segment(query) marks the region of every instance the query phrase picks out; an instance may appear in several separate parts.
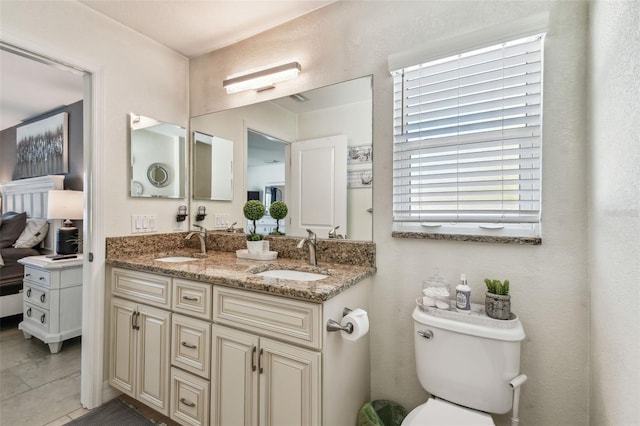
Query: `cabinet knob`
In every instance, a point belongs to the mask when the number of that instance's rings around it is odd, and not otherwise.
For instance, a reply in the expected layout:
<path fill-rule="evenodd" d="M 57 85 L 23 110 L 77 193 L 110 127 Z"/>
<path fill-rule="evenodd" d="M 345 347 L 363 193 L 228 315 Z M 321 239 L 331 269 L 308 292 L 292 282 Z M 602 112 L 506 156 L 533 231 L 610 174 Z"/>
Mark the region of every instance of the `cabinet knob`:
<path fill-rule="evenodd" d="M 31 307 L 30 309 L 29 307 L 26 313 L 27 316 L 30 317 L 31 317 L 32 311 Z"/>
<path fill-rule="evenodd" d="M 40 277 L 39 278 L 40 281 L 44 281 L 45 279 L 46 278 L 42 276 Z"/>
<path fill-rule="evenodd" d="M 43 325 L 45 322 L 46 315 L 44 314 L 42 314 L 40 320 L 40 321 Z"/>
<path fill-rule="evenodd" d="M 40 300 L 43 304 L 45 301 L 45 294 L 42 294 L 40 297 Z"/>
<path fill-rule="evenodd" d="M 194 403 L 189 401 L 184 398 L 180 398 L 180 402 L 185 405 L 189 407 L 194 407 L 197 405 Z"/>
<path fill-rule="evenodd" d="M 26 273 L 25 276 L 25 277 L 29 277 L 32 275 L 30 273 Z"/>
<path fill-rule="evenodd" d="M 31 297 L 31 288 L 28 288 L 27 292 L 26 293 L 27 297 Z"/>

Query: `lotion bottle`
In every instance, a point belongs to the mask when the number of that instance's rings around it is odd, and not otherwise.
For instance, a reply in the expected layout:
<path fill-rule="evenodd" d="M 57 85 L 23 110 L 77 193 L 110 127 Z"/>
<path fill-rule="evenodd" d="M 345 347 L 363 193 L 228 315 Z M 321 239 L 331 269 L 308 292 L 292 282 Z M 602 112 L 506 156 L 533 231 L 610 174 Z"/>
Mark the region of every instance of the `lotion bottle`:
<path fill-rule="evenodd" d="M 470 297 L 471 289 L 467 283 L 466 276 L 463 272 L 460 276 L 460 284 L 456 286 L 456 311 L 459 312 L 469 314 L 471 311 L 471 306 Z"/>

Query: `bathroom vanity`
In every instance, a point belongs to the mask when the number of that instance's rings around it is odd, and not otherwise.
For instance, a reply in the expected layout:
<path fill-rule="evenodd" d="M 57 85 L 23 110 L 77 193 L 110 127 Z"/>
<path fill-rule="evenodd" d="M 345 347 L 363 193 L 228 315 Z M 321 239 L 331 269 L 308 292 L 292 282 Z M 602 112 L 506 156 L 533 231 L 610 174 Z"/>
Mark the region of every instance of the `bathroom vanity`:
<path fill-rule="evenodd" d="M 368 334 L 355 342 L 346 342 L 339 331 L 327 331 L 326 325 L 329 319 L 340 321 L 345 307 L 369 309 L 370 276 L 375 272 L 375 267 L 322 263 L 314 269 L 301 260 L 282 259 L 266 262 L 237 259 L 234 252 L 213 251 L 204 258 L 175 262 L 161 262 L 158 254 L 108 256 L 107 279 L 110 291 L 110 316 L 109 383 L 116 388 L 184 425 L 353 425 L 360 406 L 370 398 Z M 300 281 L 266 277 L 255 275 L 266 270 L 292 270 L 321 273 L 329 277 L 316 281 Z"/>

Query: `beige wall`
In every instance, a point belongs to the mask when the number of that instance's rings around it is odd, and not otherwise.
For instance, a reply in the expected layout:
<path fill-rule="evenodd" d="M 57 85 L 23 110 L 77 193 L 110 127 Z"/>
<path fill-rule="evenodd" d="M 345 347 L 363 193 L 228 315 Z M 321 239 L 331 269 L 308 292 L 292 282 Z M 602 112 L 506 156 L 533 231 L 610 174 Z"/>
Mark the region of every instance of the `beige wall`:
<path fill-rule="evenodd" d="M 640 186 L 640 111 L 638 97 L 640 90 L 640 3 L 598 1 L 593 4 L 590 15 L 591 29 L 590 85 L 591 99 L 591 133 L 589 222 L 590 236 L 589 268 L 591 288 L 591 425 L 640 425 Z"/>
<path fill-rule="evenodd" d="M 339 2 L 243 42 L 192 60 L 190 69 L 191 113 L 196 115 L 281 96 L 368 74 L 374 74 L 374 240 L 377 244 L 377 273 L 373 287 L 371 315 L 372 359 L 372 398 L 390 398 L 412 408 L 427 397 L 415 378 L 412 333 L 411 311 L 423 279 L 433 274 L 434 268 L 453 282 L 461 271 L 466 273 L 472 288 L 472 301 L 481 302 L 483 277 L 509 278 L 513 284 L 513 309 L 521 317 L 527 336 L 523 344 L 521 371 L 530 377 L 522 392 L 521 425 L 588 425 L 589 376 L 588 371 L 588 312 L 586 183 L 587 135 L 585 131 L 586 109 L 587 6 L 585 2 L 398 1 L 392 2 Z M 392 79 L 387 69 L 387 56 L 419 44 L 502 23 L 548 9 L 550 13 L 550 26 L 546 44 L 543 170 L 543 245 L 538 247 L 439 241 L 400 240 L 391 238 L 392 196 Z M 298 59 L 304 68 L 300 77 L 269 92 L 226 95 L 220 83 L 228 74 L 288 59 Z M 506 415 L 498 423 L 506 424 Z"/>

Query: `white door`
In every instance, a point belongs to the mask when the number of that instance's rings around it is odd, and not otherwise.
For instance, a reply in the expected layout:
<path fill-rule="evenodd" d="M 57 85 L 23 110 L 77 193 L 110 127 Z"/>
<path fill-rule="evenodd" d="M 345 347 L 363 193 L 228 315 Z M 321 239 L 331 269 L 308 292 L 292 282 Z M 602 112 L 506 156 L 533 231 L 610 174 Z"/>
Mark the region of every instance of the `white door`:
<path fill-rule="evenodd" d="M 347 139 L 345 134 L 323 138 L 296 142 L 291 145 L 290 214 L 291 226 L 287 233 L 294 236 L 307 236 L 307 229 L 314 232 L 321 238 L 327 238 L 329 230 L 336 226 L 340 226 L 340 234 L 347 234 Z"/>

